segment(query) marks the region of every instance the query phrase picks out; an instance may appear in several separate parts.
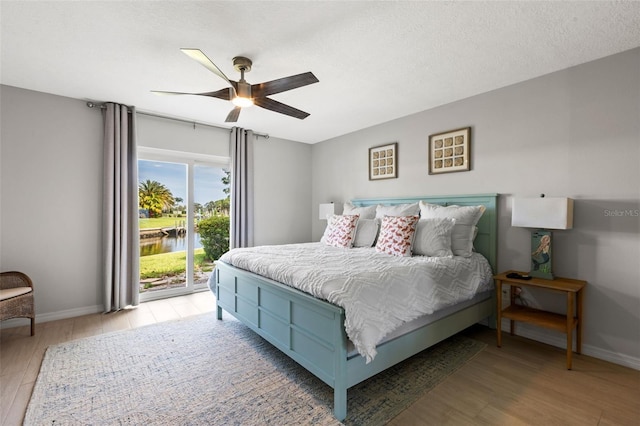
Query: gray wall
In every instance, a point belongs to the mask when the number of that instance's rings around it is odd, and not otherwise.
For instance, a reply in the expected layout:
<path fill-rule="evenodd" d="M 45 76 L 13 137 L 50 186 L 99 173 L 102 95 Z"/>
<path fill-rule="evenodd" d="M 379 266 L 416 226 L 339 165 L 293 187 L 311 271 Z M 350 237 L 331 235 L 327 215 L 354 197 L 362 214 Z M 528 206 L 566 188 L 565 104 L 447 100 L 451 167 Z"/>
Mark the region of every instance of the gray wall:
<path fill-rule="evenodd" d="M 213 156 L 228 160 L 229 156 L 229 131 L 226 129 L 173 120 L 142 114 L 137 115 L 137 127 L 138 145 L 156 149 Z"/>
<path fill-rule="evenodd" d="M 102 119 L 100 113 L 86 107 L 83 101 L 0 85 L 1 131 L 0 162 L 0 270 L 18 270 L 27 273 L 34 280 L 36 313 L 43 314 L 55 312 L 60 316 L 80 315 L 102 310 L 103 302 L 99 284 L 102 273 L 101 251 L 102 195 Z"/>
<path fill-rule="evenodd" d="M 567 196 L 575 199 L 574 229 L 554 233 L 556 246 L 555 275 L 588 280 L 585 304 L 584 353 L 640 368 L 640 218 L 636 215 L 640 207 L 640 48 L 626 52 L 393 121 L 313 145 L 313 206 L 330 201 L 341 203 L 352 198 L 487 193 L 499 192 L 499 269 L 529 270 L 530 233 L 527 229 L 511 227 L 511 197 L 516 196 Z M 472 171 L 429 176 L 427 165 L 427 141 L 430 134 L 468 126 L 472 128 Z M 368 181 L 367 148 L 398 141 L 398 179 Z M 528 290 L 524 295 L 532 304 L 564 312 L 563 299 Z M 523 325 L 518 327 L 522 334 L 560 346 L 565 344 L 561 334 Z M 319 239 L 325 224 L 316 218 L 313 222 L 313 239 Z M 631 216 L 613 216 L 626 210 Z"/>
<path fill-rule="evenodd" d="M 254 152 L 255 174 L 254 178 L 255 192 L 255 230 L 254 245 L 260 245 L 306 242 L 311 241 L 311 173 L 311 145 L 271 137 L 267 139 L 259 138 L 254 144 Z"/>
<path fill-rule="evenodd" d="M 102 116 L 98 110 L 87 108 L 84 101 L 0 85 L 1 136 L 0 158 L 0 270 L 22 270 L 34 279 L 37 321 L 45 321 L 102 311 L 103 302 L 100 287 L 102 272 Z M 310 190 L 311 146 L 275 138 L 259 139 L 255 143 L 255 175 L 256 185 L 255 208 L 255 243 L 263 244 L 309 241 L 311 237 L 311 205 Z M 182 150 L 216 156 L 228 156 L 228 131 L 182 123 L 140 116 L 138 133 L 143 145 L 164 149 Z"/>

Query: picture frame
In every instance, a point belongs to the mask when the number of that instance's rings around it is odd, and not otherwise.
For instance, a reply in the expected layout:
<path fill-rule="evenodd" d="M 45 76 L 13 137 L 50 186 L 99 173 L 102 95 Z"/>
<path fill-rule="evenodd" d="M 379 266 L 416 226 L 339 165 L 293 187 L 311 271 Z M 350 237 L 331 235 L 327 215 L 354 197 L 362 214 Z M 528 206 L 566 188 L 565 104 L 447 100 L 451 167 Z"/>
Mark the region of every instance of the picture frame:
<path fill-rule="evenodd" d="M 470 127 L 463 128 L 430 135 L 428 142 L 428 154 L 429 174 L 436 174 L 452 172 L 467 171 L 471 170 L 471 158 L 470 153 L 471 143 L 470 139 L 471 131 Z"/>
<path fill-rule="evenodd" d="M 398 172 L 397 142 L 369 148 L 369 180 L 379 180 L 384 179 L 397 178 Z"/>

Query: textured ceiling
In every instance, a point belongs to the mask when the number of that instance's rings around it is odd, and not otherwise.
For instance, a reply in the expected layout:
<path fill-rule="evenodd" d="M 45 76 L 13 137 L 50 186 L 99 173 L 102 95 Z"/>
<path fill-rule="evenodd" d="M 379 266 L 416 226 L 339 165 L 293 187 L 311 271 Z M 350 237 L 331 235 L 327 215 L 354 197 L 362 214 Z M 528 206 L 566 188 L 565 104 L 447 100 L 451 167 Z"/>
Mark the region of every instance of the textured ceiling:
<path fill-rule="evenodd" d="M 225 87 L 225 82 L 180 52 L 180 47 L 196 47 L 204 51 L 233 81 L 240 78 L 232 66 L 232 57 L 242 55 L 253 59 L 253 69 L 245 77 L 252 84 L 312 70 L 321 82 L 271 97 L 312 114 L 303 121 L 255 107 L 243 110 L 237 125 L 274 136 L 309 143 L 313 143 L 640 46 L 640 2 L 356 2 L 352 1 L 310 2 L 209 2 L 205 1 L 133 2 L 25 2 L 2 1 L 0 5 L 1 33 L 1 83 L 74 98 L 127 103 L 145 111 L 228 127 L 224 120 L 232 105 L 228 101 L 194 96 L 162 97 L 149 93 L 153 90 L 196 92 L 214 91 Z"/>

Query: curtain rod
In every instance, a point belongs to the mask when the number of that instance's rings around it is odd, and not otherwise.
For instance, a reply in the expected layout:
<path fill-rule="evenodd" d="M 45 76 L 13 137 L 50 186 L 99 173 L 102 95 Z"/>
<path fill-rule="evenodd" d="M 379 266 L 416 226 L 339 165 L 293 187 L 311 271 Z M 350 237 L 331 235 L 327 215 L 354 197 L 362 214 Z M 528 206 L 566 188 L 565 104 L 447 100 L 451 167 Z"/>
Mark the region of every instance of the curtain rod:
<path fill-rule="evenodd" d="M 154 113 L 137 110 L 136 109 L 136 113 L 139 114 L 163 119 L 176 121 L 186 123 L 193 124 L 194 128 L 197 125 L 215 128 L 225 130 L 231 131 L 231 128 L 204 123 L 199 122 L 192 120 L 183 119 L 169 116 L 166 116 Z M 95 108 L 104 109 L 107 107 L 103 104 L 97 104 L 93 102 L 89 101 L 85 104 L 90 108 Z M 266 139 L 270 138 L 269 134 L 254 132 L 252 133 L 257 137 L 262 137 Z"/>

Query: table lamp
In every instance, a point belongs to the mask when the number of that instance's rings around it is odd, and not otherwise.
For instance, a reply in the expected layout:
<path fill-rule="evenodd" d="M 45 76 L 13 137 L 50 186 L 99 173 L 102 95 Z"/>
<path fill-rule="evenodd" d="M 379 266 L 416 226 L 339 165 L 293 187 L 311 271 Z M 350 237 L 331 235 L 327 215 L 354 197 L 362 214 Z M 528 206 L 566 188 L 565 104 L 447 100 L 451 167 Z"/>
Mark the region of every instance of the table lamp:
<path fill-rule="evenodd" d="M 514 198 L 512 205 L 512 226 L 532 228 L 531 249 L 531 269 L 529 275 L 536 277 L 550 280 L 554 279 L 552 266 L 553 262 L 552 230 L 572 229 L 573 223 L 573 199 L 560 197 L 545 197 L 543 193 L 540 198 Z"/>
<path fill-rule="evenodd" d="M 322 203 L 324 204 L 319 204 L 319 219 L 322 220 L 327 220 L 327 217 L 334 214 L 334 203 Z"/>

